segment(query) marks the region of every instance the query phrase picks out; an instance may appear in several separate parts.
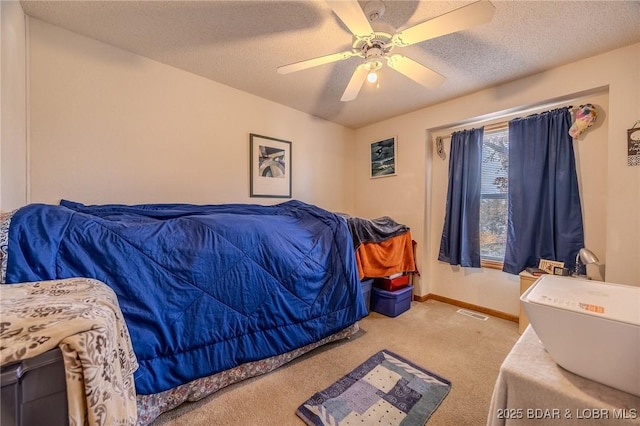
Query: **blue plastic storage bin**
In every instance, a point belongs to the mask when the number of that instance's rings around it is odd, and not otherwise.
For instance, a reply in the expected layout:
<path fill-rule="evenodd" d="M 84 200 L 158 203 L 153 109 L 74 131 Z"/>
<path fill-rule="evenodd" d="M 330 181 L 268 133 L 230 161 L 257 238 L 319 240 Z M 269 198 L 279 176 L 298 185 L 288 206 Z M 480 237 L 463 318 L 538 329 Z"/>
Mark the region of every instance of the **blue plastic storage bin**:
<path fill-rule="evenodd" d="M 372 279 L 366 279 L 361 281 L 362 291 L 363 296 L 367 310 L 367 313 L 370 312 L 370 302 L 372 286 L 374 280 Z"/>
<path fill-rule="evenodd" d="M 413 285 L 411 285 L 402 289 L 394 291 L 388 291 L 373 287 L 370 302 L 371 310 L 391 317 L 395 317 L 410 309 Z"/>

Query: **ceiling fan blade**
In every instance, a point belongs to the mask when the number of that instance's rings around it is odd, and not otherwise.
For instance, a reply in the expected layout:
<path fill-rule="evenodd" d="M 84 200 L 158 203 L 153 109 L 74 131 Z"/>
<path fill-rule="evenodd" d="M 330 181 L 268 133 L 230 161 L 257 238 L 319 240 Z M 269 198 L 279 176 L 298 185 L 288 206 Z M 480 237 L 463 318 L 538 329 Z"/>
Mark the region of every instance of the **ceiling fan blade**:
<path fill-rule="evenodd" d="M 434 89 L 445 81 L 445 77 L 409 58 L 399 54 L 395 54 L 387 58 L 387 63 L 389 67 L 399 72 L 418 83 L 430 89 Z"/>
<path fill-rule="evenodd" d="M 354 56 L 358 56 L 358 54 L 351 51 L 344 51 L 319 57 L 298 62 L 278 67 L 276 71 L 280 74 L 286 74 L 333 62 L 345 60 Z"/>
<path fill-rule="evenodd" d="M 340 0 L 336 1 L 326 1 L 327 4 L 354 35 L 360 38 L 366 38 L 370 36 L 373 36 L 374 32 L 368 19 L 359 4 L 357 0 Z"/>
<path fill-rule="evenodd" d="M 406 46 L 470 28 L 488 23 L 492 19 L 495 9 L 492 3 L 487 0 L 481 0 L 474 3 L 462 7 L 406 29 L 393 36 L 392 42 L 398 46 Z"/>
<path fill-rule="evenodd" d="M 356 98 L 367 76 L 368 72 L 367 68 L 363 65 L 361 65 L 356 68 L 342 96 L 341 101 L 346 102 L 350 101 Z"/>

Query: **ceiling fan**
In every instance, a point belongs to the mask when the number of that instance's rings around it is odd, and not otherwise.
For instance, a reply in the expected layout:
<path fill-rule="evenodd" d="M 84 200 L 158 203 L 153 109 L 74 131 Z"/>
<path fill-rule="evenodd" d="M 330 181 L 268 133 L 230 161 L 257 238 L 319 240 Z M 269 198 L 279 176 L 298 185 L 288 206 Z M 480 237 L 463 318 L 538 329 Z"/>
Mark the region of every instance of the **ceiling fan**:
<path fill-rule="evenodd" d="M 373 1 L 366 4 L 363 11 L 356 0 L 326 1 L 333 11 L 353 34 L 352 50 L 335 53 L 282 66 L 277 69 L 278 73 L 285 74 L 355 57 L 362 57 L 365 61 L 357 66 L 341 98 L 344 103 L 356 98 L 365 80 L 372 82 L 377 81 L 377 71 L 381 69 L 385 62 L 391 68 L 429 89 L 433 89 L 445 81 L 445 77 L 409 58 L 400 54 L 389 54 L 396 47 L 403 47 L 484 24 L 492 19 L 495 8 L 489 0 L 481 0 L 397 32 L 388 25 L 378 20 L 385 12 L 385 5 L 380 1 Z"/>

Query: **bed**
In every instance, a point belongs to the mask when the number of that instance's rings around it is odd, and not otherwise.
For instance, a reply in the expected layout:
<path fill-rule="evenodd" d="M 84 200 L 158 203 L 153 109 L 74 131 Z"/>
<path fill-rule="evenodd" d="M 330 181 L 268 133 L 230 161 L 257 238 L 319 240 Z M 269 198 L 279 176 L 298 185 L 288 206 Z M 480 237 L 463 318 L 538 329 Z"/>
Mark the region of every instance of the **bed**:
<path fill-rule="evenodd" d="M 362 294 L 351 234 L 345 218 L 315 206 L 294 200 L 273 206 L 238 204 L 211 205 L 163 204 L 90 206 L 64 200 L 58 205 L 30 204 L 5 217 L 0 227 L 0 248 L 3 252 L 1 280 L 7 284 L 79 277 L 96 279 L 108 285 L 116 293 L 139 365 L 134 375 L 138 409 L 138 424 L 148 424 L 160 414 L 187 400 L 199 399 L 231 383 L 269 371 L 322 344 L 349 336 L 358 330 L 357 321 L 367 314 Z"/>

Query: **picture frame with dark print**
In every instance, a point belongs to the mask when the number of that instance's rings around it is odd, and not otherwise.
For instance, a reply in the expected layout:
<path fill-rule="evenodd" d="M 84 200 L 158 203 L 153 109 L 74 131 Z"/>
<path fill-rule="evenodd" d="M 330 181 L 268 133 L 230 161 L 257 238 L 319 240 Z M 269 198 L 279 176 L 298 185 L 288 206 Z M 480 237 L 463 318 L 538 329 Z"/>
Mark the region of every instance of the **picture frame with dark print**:
<path fill-rule="evenodd" d="M 292 155 L 291 157 L 292 142 L 271 137 L 250 133 L 250 197 L 281 198 L 292 198 Z"/>
<path fill-rule="evenodd" d="M 397 174 L 397 166 L 396 162 L 397 154 L 397 138 L 394 136 L 371 143 L 370 148 L 370 178 L 376 178 L 394 176 Z"/>

